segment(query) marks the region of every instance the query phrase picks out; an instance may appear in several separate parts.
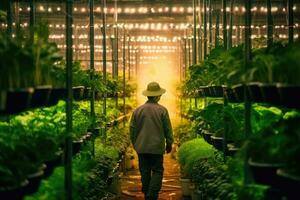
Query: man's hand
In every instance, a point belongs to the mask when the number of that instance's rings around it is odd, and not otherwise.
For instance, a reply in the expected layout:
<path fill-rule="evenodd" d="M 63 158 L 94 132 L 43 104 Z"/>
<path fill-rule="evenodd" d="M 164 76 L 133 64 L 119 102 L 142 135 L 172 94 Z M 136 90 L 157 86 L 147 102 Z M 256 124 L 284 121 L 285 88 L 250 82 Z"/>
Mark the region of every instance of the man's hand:
<path fill-rule="evenodd" d="M 166 148 L 166 152 L 169 153 L 172 151 L 172 145 L 167 145 Z"/>

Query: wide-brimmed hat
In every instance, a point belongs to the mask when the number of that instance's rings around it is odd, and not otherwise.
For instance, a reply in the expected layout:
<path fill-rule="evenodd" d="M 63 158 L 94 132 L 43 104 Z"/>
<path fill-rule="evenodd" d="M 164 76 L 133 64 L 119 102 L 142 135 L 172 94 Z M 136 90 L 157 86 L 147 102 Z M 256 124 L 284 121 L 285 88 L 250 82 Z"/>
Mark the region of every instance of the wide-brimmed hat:
<path fill-rule="evenodd" d="M 151 82 L 147 85 L 147 89 L 142 92 L 143 95 L 146 96 L 159 96 L 165 93 L 166 91 L 165 89 L 161 88 L 159 84 L 156 82 Z"/>

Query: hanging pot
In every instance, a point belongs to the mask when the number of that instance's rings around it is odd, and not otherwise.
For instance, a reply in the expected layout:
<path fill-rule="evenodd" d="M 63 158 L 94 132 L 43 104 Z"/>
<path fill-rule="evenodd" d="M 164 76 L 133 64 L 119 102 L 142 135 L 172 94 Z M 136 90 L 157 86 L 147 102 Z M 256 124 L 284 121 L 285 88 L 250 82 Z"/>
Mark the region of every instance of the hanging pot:
<path fill-rule="evenodd" d="M 32 96 L 31 103 L 31 108 L 36 108 L 46 106 L 48 103 L 52 88 L 52 86 L 46 85 L 44 86 L 39 86 L 34 89 L 34 92 Z"/>
<path fill-rule="evenodd" d="M 212 144 L 211 136 L 214 134 L 207 132 L 209 131 L 205 131 L 203 135 L 204 140 L 205 140 L 207 143 Z"/>
<path fill-rule="evenodd" d="M 15 114 L 26 110 L 30 108 L 30 104 L 33 92 L 34 92 L 34 89 L 32 88 L 24 88 L 26 89 L 10 90 L 1 92 L 1 101 L 3 101 L 1 106 L 0 114 L 7 114 L 7 115 L 11 114 Z"/>
<path fill-rule="evenodd" d="M 221 151 L 223 151 L 223 147 L 224 139 L 223 137 L 217 137 L 212 135 L 210 138 L 211 138 L 213 146 L 218 150 Z"/>
<path fill-rule="evenodd" d="M 24 190 L 27 186 L 29 183 L 30 182 L 26 179 L 14 186 L 10 186 L 0 187 L 0 195 L 1 199 L 6 199 L 11 200 L 9 199 L 18 200 L 22 200 L 24 195 Z"/>
<path fill-rule="evenodd" d="M 263 102 L 263 96 L 261 92 L 260 85 L 260 83 L 256 82 L 251 82 L 253 83 L 249 83 L 246 85 L 247 91 L 248 96 L 250 101 L 253 102 Z"/>
<path fill-rule="evenodd" d="M 251 170 L 253 177 L 256 183 L 266 185 L 276 186 L 278 183 L 279 182 L 278 177 L 276 174 L 277 169 L 278 169 L 284 166 L 284 163 L 261 163 L 253 161 L 251 158 L 248 161 L 249 166 Z"/>
<path fill-rule="evenodd" d="M 225 86 L 210 86 L 209 88 L 211 97 L 222 98 L 224 93 L 223 91 L 225 88 Z"/>
<path fill-rule="evenodd" d="M 27 196 L 28 195 L 35 193 L 38 189 L 40 185 L 40 183 L 42 179 L 44 174 L 43 170 L 39 169 L 39 170 L 31 174 L 27 175 L 27 180 L 28 178 L 29 183 L 26 187 L 24 192 Z"/>
<path fill-rule="evenodd" d="M 86 88 L 85 86 L 83 94 L 83 99 L 86 100 L 90 99 L 92 96 L 92 91 L 90 87 Z"/>
<path fill-rule="evenodd" d="M 62 156 L 63 152 L 62 151 L 58 151 L 57 153 L 56 151 L 54 158 L 50 160 L 46 161 L 45 160 L 46 169 L 44 171 L 44 177 L 46 177 L 50 176 L 53 172 L 55 168 L 61 165 L 62 165 L 63 161 L 62 160 Z"/>
<path fill-rule="evenodd" d="M 280 105 L 280 97 L 279 92 L 277 88 L 276 84 L 265 84 L 261 83 L 259 86 L 262 94 L 263 100 L 266 103 L 274 104 L 276 105 Z"/>
<path fill-rule="evenodd" d="M 73 155 L 75 155 L 80 152 L 83 142 L 83 140 L 79 139 L 81 140 L 73 141 L 72 144 L 72 151 Z"/>
<path fill-rule="evenodd" d="M 300 109 L 300 103 L 299 105 L 300 99 L 300 86 L 290 85 L 277 84 L 277 86 L 280 97 L 281 104 L 285 107 L 294 108 Z"/>
<path fill-rule="evenodd" d="M 73 92 L 73 96 L 74 100 L 79 100 L 77 101 L 83 100 L 84 88 L 84 86 L 77 86 L 72 88 Z"/>
<path fill-rule="evenodd" d="M 51 92 L 50 97 L 48 102 L 48 106 L 51 106 L 56 105 L 59 100 L 65 100 L 67 97 L 67 89 L 65 88 L 53 88 Z"/>
<path fill-rule="evenodd" d="M 241 100 L 237 98 L 233 89 L 228 87 L 226 88 L 225 89 L 225 98 L 229 101 L 227 102 L 234 103 L 238 103 L 242 102 Z"/>
<path fill-rule="evenodd" d="M 276 172 L 279 178 L 281 184 L 278 187 L 283 193 L 287 198 L 287 200 L 295 200 L 299 199 L 300 180 L 300 176 L 294 175 L 288 172 L 287 170 L 279 168 Z"/>
<path fill-rule="evenodd" d="M 245 85 L 241 84 L 236 84 L 238 85 L 234 85 L 232 88 L 236 99 L 240 102 L 244 102 L 244 93 Z"/>

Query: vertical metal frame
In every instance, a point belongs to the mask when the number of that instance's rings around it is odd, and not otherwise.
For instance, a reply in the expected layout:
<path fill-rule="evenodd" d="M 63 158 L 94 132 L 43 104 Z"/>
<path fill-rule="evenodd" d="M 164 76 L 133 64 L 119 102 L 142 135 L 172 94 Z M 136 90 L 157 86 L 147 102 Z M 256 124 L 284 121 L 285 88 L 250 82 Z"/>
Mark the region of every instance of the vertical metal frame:
<path fill-rule="evenodd" d="M 204 14 L 202 15 L 204 15 L 203 19 L 204 17 L 203 22 L 204 20 L 203 24 L 204 34 L 203 49 L 204 59 L 206 58 L 207 54 L 207 1 L 209 0 L 204 0 L 203 9 L 204 7 Z"/>
<path fill-rule="evenodd" d="M 72 38 L 73 30 L 72 26 L 73 22 L 73 0 L 67 0 L 66 3 L 66 72 L 67 70 L 66 77 L 67 82 L 66 84 L 67 90 L 66 113 L 66 132 L 65 145 L 64 154 L 65 176 L 65 192 L 66 198 L 67 200 L 71 200 L 72 198 L 72 105 L 73 101 L 72 84 L 72 73 L 73 55 L 73 51 L 72 47 L 73 43 Z"/>
<path fill-rule="evenodd" d="M 212 16 L 213 18 L 212 14 L 213 16 L 212 7 L 212 3 L 211 1 L 213 0 L 209 0 L 209 4 L 208 6 L 209 10 L 208 15 L 209 13 L 209 51 L 211 51 L 213 47 L 212 42 L 213 37 L 212 28 Z"/>
<path fill-rule="evenodd" d="M 106 49 L 107 45 L 106 44 L 106 15 L 105 11 L 106 7 L 106 0 L 102 0 L 102 33 L 103 37 L 102 42 L 103 50 L 102 57 L 103 69 L 102 67 L 103 73 L 103 80 L 105 87 L 107 84 L 107 64 Z M 106 119 L 107 109 L 106 103 L 107 105 L 107 93 L 108 92 L 104 91 L 103 98 L 103 115 L 105 116 L 105 120 Z M 106 120 L 104 126 L 105 126 L 103 132 L 104 130 L 104 139 L 106 142 Z"/>
<path fill-rule="evenodd" d="M 294 0 L 289 0 L 287 1 L 288 13 L 288 41 L 289 43 L 293 43 L 294 41 L 294 29 L 293 24 L 294 26 L 294 20 L 293 5 Z"/>
<path fill-rule="evenodd" d="M 273 19 L 271 10 L 272 4 L 271 5 L 271 0 L 266 0 L 267 8 L 267 46 L 270 46 L 273 42 Z"/>
<path fill-rule="evenodd" d="M 232 47 L 232 43 L 233 27 L 233 10 L 234 0 L 231 0 L 230 5 L 230 15 L 229 24 L 228 39 L 228 48 L 231 48 Z"/>
<path fill-rule="evenodd" d="M 219 42 L 219 36 L 220 38 L 219 34 L 220 28 L 219 30 L 220 26 L 220 11 L 218 10 L 216 10 L 216 23 L 215 38 L 215 47 L 218 47 L 220 45 Z"/>
<path fill-rule="evenodd" d="M 245 67 L 245 71 L 247 70 L 251 60 L 251 5 L 251 1 L 245 1 L 245 6 L 246 10 L 245 15 Z M 247 139 L 250 137 L 251 133 L 251 103 L 249 100 L 246 86 L 244 86 L 244 96 L 245 116 L 245 138 Z M 249 184 L 250 180 L 248 165 L 248 154 L 247 152 L 245 157 L 245 161 L 244 174 L 245 172 L 244 184 Z"/>
<path fill-rule="evenodd" d="M 30 19 L 29 23 L 30 27 L 29 25 L 30 29 L 30 38 L 32 42 L 34 39 L 34 28 L 36 19 L 35 14 L 35 0 L 30 0 Z"/>
<path fill-rule="evenodd" d="M 226 0 L 221 1 L 224 3 L 222 3 L 223 9 L 223 45 L 226 50 L 227 48 L 227 18 L 226 7 L 227 3 Z"/>
<path fill-rule="evenodd" d="M 195 64 L 197 63 L 197 27 L 196 12 L 196 0 L 193 0 L 193 43 L 192 47 L 193 51 L 192 58 L 192 63 Z"/>

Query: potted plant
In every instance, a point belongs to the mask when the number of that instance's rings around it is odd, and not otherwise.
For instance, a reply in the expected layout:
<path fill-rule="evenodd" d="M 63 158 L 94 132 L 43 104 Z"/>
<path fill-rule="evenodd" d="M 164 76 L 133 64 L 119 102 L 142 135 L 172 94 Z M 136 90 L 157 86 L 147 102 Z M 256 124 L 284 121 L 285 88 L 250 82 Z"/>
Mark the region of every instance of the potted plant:
<path fill-rule="evenodd" d="M 190 185 L 191 171 L 195 161 L 201 158 L 205 158 L 213 155 L 213 148 L 202 139 L 198 138 L 186 142 L 181 145 L 178 150 L 178 159 L 180 166 L 181 172 L 181 176 L 180 180 L 182 185 L 182 194 L 185 196 L 190 196 L 191 194 L 190 189 Z"/>

